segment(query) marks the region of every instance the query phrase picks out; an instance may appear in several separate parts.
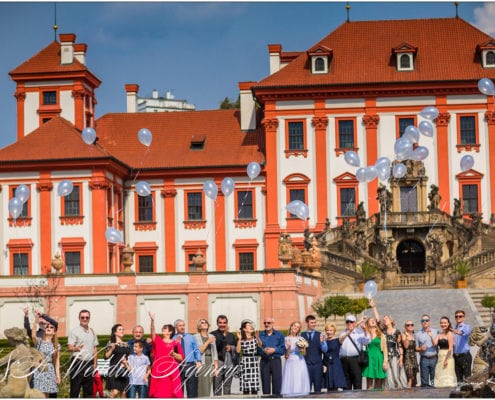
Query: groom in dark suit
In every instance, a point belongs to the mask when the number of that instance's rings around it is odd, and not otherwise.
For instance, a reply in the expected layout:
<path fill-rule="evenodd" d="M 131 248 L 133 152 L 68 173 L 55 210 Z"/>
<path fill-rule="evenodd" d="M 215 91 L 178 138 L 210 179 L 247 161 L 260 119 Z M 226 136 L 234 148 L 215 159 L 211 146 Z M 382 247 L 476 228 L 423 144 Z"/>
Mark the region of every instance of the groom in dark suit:
<path fill-rule="evenodd" d="M 309 346 L 306 351 L 305 359 L 308 369 L 310 380 L 310 388 L 312 384 L 315 393 L 321 393 L 323 370 L 323 365 L 322 358 L 323 354 L 321 346 L 322 340 L 322 336 L 320 332 L 316 331 L 316 317 L 313 315 L 308 315 L 305 319 L 307 326 L 307 331 L 302 333 L 301 336 L 305 338 L 308 342 Z"/>

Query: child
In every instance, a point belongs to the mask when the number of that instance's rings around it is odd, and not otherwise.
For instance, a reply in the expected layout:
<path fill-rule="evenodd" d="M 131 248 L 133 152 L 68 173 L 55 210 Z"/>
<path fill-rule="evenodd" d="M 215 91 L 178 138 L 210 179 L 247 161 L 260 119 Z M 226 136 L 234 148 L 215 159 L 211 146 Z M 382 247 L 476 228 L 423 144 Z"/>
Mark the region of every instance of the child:
<path fill-rule="evenodd" d="M 134 354 L 128 355 L 128 363 L 130 368 L 129 381 L 129 389 L 126 396 L 130 398 L 135 398 L 137 392 L 138 398 L 148 398 L 148 381 L 151 371 L 149 357 L 143 354 L 144 344 L 142 341 L 136 341 L 133 345 Z"/>

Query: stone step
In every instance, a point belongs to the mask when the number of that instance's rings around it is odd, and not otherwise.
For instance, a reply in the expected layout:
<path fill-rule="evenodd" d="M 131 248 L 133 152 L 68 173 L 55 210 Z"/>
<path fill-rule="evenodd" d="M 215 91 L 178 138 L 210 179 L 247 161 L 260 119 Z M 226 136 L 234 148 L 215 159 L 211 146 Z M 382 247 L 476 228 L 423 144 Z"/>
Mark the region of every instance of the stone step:
<path fill-rule="evenodd" d="M 490 315 L 486 316 L 483 308 L 470 297 L 471 290 L 463 289 L 413 289 L 409 289 L 382 290 L 377 293 L 375 300 L 380 316 L 389 315 L 395 320 L 395 325 L 402 332 L 404 328 L 404 322 L 409 319 L 414 322 L 416 331 L 421 330 L 420 318 L 422 314 L 428 314 L 432 320 L 431 327 L 438 329 L 440 317 L 447 316 L 455 326 L 454 312 L 458 309 L 464 310 L 466 314 L 466 322 L 472 326 L 487 325 L 487 320 L 491 321 Z M 334 320 L 333 316 L 326 321 L 335 323 L 338 333 L 345 328 L 345 317 L 338 317 Z M 359 318 L 363 315 L 374 317 L 372 309 L 368 309 L 356 317 Z M 324 323 L 323 319 L 319 317 L 317 326 L 319 330 L 323 329 Z M 475 296 L 481 296 L 479 302 L 487 290 L 474 291 Z M 342 293 L 350 297 L 360 297 L 363 293 Z M 495 289 L 492 290 L 495 296 Z"/>

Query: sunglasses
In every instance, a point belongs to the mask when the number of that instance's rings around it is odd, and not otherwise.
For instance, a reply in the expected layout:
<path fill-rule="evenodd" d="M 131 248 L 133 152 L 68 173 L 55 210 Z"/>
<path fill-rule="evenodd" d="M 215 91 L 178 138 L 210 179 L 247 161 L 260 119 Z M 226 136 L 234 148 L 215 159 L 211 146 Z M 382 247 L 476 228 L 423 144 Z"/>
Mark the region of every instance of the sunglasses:
<path fill-rule="evenodd" d="M 80 319 L 83 320 L 88 320 L 91 318 L 88 316 L 81 316 Z"/>
<path fill-rule="evenodd" d="M 455 318 L 464 318 L 464 315 L 455 315 Z"/>
<path fill-rule="evenodd" d="M 347 320 L 346 319 L 345 323 L 355 323 L 355 321 Z"/>
<path fill-rule="evenodd" d="M 267 325 L 272 324 L 272 322 L 269 322 L 265 321 L 264 324 Z"/>
<path fill-rule="evenodd" d="M 431 320 L 427 319 L 421 319 L 421 323 L 429 322 Z"/>
<path fill-rule="evenodd" d="M 404 325 L 408 327 L 409 326 L 414 326 L 414 323 L 408 323 Z"/>

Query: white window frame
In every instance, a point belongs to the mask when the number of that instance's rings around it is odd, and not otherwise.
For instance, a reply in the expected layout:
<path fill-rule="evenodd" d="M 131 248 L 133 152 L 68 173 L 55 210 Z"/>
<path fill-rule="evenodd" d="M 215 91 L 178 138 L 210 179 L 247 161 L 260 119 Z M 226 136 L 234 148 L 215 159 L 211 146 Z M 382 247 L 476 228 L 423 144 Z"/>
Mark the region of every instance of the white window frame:
<path fill-rule="evenodd" d="M 414 69 L 414 57 L 412 51 L 411 53 L 405 52 L 401 52 L 396 54 L 396 60 L 397 70 L 400 71 L 413 71 Z M 410 66 L 409 68 L 405 68 L 401 67 L 401 63 L 400 60 L 403 55 L 404 57 L 404 55 L 408 56 L 410 60 Z"/>
<path fill-rule="evenodd" d="M 328 56 L 326 55 L 316 55 L 311 57 L 312 73 L 315 74 L 324 74 L 328 73 Z M 324 63 L 324 69 L 321 71 L 317 71 L 316 68 L 316 60 L 320 58 L 323 59 Z"/>

